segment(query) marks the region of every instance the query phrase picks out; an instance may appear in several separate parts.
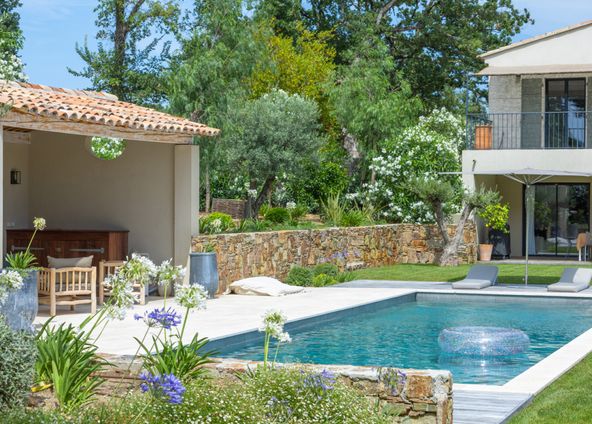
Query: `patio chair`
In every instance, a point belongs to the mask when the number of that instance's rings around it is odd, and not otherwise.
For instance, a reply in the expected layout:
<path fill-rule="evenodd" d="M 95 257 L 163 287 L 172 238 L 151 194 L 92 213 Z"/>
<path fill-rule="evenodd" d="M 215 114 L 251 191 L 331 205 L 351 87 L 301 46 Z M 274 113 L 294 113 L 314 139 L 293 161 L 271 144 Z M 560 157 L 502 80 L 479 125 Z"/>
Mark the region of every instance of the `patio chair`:
<path fill-rule="evenodd" d="M 453 289 L 481 289 L 495 284 L 498 276 L 498 267 L 489 265 L 473 265 L 464 279 L 452 284 Z"/>
<path fill-rule="evenodd" d="M 588 288 L 592 279 L 592 269 L 588 268 L 565 268 L 559 282 L 547 286 L 547 291 L 558 292 L 579 292 Z"/>
<path fill-rule="evenodd" d="M 110 296 L 111 293 L 109 289 L 106 288 L 104 284 L 107 277 L 115 273 L 118 269 L 124 265 L 124 261 L 100 261 L 99 266 L 99 303 L 101 306 L 104 302 L 104 298 Z M 134 296 L 140 305 L 145 305 L 145 288 L 139 284 L 135 284 L 131 287 L 133 287 Z"/>
<path fill-rule="evenodd" d="M 97 304 L 96 293 L 96 267 L 87 268 L 81 267 L 68 267 L 66 268 L 41 268 L 39 272 L 38 285 L 39 303 L 49 305 L 50 309 L 50 316 L 54 317 L 57 313 L 57 306 L 70 306 L 70 310 L 74 310 L 75 305 L 86 304 L 91 304 L 91 313 L 95 313 Z"/>

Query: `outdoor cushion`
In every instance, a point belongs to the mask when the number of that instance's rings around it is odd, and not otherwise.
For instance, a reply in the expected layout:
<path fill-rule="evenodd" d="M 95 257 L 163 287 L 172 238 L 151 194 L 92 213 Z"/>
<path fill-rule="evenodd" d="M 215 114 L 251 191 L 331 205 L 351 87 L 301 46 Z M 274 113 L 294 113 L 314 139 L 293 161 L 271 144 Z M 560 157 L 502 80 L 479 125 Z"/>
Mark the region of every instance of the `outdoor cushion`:
<path fill-rule="evenodd" d="M 586 268 L 565 268 L 558 283 L 552 284 L 547 287 L 548 291 L 565 292 L 578 292 L 588 288 L 592 279 L 592 269 Z"/>
<path fill-rule="evenodd" d="M 88 268 L 92 267 L 93 255 L 85 257 L 69 258 L 56 258 L 49 256 L 47 257 L 48 261 L 48 267 L 57 269 L 61 268 L 74 267 Z"/>
<path fill-rule="evenodd" d="M 305 288 L 298 286 L 293 286 L 285 284 L 274 278 L 268 277 L 252 277 L 233 282 L 229 287 L 231 293 L 246 295 L 273 296 L 281 296 L 300 292 Z"/>
<path fill-rule="evenodd" d="M 453 282 L 452 287 L 455 289 L 480 289 L 491 286 L 492 282 L 488 280 L 472 279 L 465 279 L 457 282 Z"/>
<path fill-rule="evenodd" d="M 466 278 L 460 281 L 452 283 L 452 287 L 455 289 L 481 289 L 493 285 L 497 281 L 498 269 L 496 266 L 482 265 L 473 265 L 469 271 Z"/>

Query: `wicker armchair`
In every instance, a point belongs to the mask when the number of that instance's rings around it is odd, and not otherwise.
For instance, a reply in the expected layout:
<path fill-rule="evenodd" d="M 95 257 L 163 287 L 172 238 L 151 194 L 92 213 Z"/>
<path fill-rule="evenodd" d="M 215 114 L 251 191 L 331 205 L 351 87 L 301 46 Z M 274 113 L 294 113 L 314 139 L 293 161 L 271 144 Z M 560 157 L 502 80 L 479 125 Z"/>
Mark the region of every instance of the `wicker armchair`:
<path fill-rule="evenodd" d="M 50 316 L 55 316 L 57 313 L 57 306 L 69 306 L 72 311 L 76 305 L 85 304 L 91 304 L 91 313 L 95 313 L 97 304 L 96 293 L 96 267 L 87 268 L 73 267 L 67 268 L 42 268 L 39 273 L 38 284 L 39 303 L 49 305 L 50 307 Z"/>

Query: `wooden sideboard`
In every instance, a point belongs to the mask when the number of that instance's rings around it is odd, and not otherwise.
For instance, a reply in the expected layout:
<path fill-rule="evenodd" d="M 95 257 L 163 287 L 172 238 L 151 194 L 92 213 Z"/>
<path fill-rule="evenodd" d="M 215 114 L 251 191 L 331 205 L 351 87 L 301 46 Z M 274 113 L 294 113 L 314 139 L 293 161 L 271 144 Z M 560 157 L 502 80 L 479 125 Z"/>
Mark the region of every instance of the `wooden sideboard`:
<path fill-rule="evenodd" d="M 97 267 L 101 260 L 124 260 L 128 253 L 128 231 L 90 230 L 53 230 L 47 229 L 43 231 L 38 231 L 31 246 L 31 251 L 37 258 L 40 266 L 47 266 L 47 256 L 61 258 L 80 257 L 93 255 L 93 265 Z M 7 235 L 7 252 L 16 252 L 25 250 L 33 233 L 33 230 L 15 230 L 11 229 L 6 231 Z"/>

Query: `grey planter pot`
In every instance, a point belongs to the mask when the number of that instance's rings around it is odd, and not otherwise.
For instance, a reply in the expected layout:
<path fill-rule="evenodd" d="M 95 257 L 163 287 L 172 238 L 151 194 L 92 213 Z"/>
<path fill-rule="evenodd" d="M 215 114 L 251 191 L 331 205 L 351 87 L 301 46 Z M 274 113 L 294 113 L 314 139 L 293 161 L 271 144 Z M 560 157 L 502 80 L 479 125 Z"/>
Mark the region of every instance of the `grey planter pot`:
<path fill-rule="evenodd" d="M 33 331 L 32 325 L 38 311 L 38 290 L 37 283 L 38 271 L 30 271 L 24 279 L 22 289 L 10 292 L 4 303 L 0 304 L 0 315 L 3 315 L 9 327 L 16 331 Z"/>
<path fill-rule="evenodd" d="M 219 280 L 217 266 L 217 257 L 215 252 L 205 252 L 201 253 L 190 253 L 190 266 L 189 283 L 203 285 L 206 289 L 210 298 L 213 298 L 217 292 L 219 287 Z"/>

